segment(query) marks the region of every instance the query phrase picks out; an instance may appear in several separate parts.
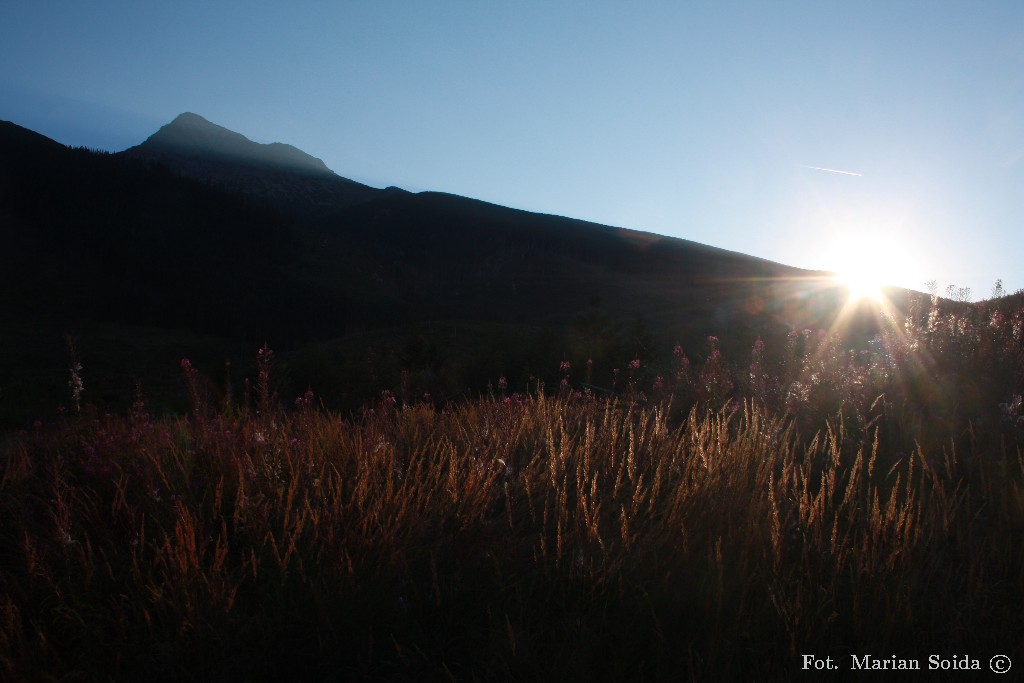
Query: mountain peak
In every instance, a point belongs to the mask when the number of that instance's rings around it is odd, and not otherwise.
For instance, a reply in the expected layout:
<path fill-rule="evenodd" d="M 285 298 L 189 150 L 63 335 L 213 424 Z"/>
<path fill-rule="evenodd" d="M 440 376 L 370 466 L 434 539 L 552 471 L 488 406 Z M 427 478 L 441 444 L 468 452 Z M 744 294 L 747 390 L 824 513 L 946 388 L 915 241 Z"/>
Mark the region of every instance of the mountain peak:
<path fill-rule="evenodd" d="M 320 159 L 312 156 L 291 145 L 276 142 L 268 144 L 257 143 L 238 133 L 213 123 L 195 113 L 185 112 L 160 129 L 134 150 L 141 154 L 161 156 L 167 154 L 191 157 L 208 157 L 240 164 L 283 169 L 313 175 L 335 175 Z"/>
<path fill-rule="evenodd" d="M 153 162 L 170 168 L 182 175 L 231 192 L 238 192 L 271 202 L 289 211 L 311 214 L 320 214 L 367 201 L 376 196 L 379 190 L 337 175 L 320 160 L 291 145 L 280 143 L 261 144 L 192 112 L 185 112 L 176 117 L 139 145 L 120 153 L 127 158 Z"/>
<path fill-rule="evenodd" d="M 210 126 L 220 128 L 203 117 L 192 112 L 183 112 L 176 117 L 171 123 L 171 125 L 185 125 L 194 124 Z"/>

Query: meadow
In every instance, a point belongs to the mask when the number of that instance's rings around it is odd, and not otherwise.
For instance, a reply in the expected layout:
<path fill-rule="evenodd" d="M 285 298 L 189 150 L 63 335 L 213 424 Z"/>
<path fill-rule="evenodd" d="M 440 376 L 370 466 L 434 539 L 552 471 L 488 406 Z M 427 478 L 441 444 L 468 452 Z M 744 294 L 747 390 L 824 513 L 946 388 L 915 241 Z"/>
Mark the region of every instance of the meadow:
<path fill-rule="evenodd" d="M 802 656 L 831 657 L 846 669 L 852 656 L 978 658 L 986 670 L 991 655 L 1005 654 L 1024 667 L 1024 295 L 998 295 L 975 305 L 934 296 L 886 323 L 870 342 L 850 349 L 838 332 L 796 329 L 783 338 L 757 341 L 746 357 L 724 357 L 720 340 L 709 336 L 703 349 L 668 349 L 659 365 L 624 357 L 619 368 L 595 368 L 584 358 L 551 359 L 559 381 L 513 388 L 500 376 L 481 395 L 440 404 L 395 385 L 350 415 L 329 412 L 312 391 L 293 398 L 275 393 L 273 352 L 264 346 L 243 392 L 212 391 L 209 375 L 182 358 L 183 391 L 192 399 L 188 414 L 151 416 L 142 391 L 127 414 L 104 414 L 87 404 L 88 380 L 72 360 L 65 416 L 4 438 L 0 466 L 0 674 L 10 680 L 789 680 L 805 675 Z"/>

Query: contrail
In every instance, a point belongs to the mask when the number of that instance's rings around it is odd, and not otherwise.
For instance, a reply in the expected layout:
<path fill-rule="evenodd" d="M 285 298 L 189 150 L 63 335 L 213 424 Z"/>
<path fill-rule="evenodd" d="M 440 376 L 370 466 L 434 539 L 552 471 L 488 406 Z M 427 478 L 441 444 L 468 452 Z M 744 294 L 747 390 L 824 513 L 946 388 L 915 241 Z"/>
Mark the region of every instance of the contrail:
<path fill-rule="evenodd" d="M 863 174 L 835 169 L 819 167 L 807 166 L 805 167 L 809 169 L 840 174 L 852 176 L 862 177 Z"/>

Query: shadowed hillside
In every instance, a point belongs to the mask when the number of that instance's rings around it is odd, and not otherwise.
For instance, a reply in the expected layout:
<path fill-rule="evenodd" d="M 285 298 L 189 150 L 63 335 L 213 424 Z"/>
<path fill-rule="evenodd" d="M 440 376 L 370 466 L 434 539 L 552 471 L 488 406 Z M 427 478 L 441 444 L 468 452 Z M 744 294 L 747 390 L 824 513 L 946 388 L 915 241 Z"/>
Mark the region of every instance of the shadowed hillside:
<path fill-rule="evenodd" d="M 589 358 L 606 372 L 638 356 L 649 366 L 678 342 L 693 350 L 711 333 L 727 339 L 725 353 L 747 353 L 755 337 L 778 337 L 793 329 L 829 327 L 844 303 L 845 294 L 814 273 L 683 240 L 506 208 L 451 195 L 374 189 L 334 175 L 321 161 L 285 144 L 260 145 L 192 114 L 183 114 L 138 146 L 118 155 L 69 148 L 10 123 L 0 123 L 0 229 L 7 249 L 1 257 L 2 301 L 11 321 L 0 340 L 5 359 L 0 367 L 0 420 L 13 424 L 53 410 L 65 390 L 64 334 L 77 340 L 88 367 L 118 383 L 92 395 L 115 404 L 129 401 L 134 377 L 148 387 L 170 385 L 178 356 L 206 357 L 214 374 L 225 360 L 251 358 L 251 350 L 269 340 L 287 363 L 283 391 L 312 385 L 340 406 L 359 404 L 367 395 L 396 384 L 403 370 L 418 390 L 442 397 L 480 388 L 501 374 L 523 384 L 532 376 L 551 379 L 558 357 Z M 865 318 L 857 334 L 871 334 L 871 318 Z M 36 396 L 23 398 L 26 383 Z"/>

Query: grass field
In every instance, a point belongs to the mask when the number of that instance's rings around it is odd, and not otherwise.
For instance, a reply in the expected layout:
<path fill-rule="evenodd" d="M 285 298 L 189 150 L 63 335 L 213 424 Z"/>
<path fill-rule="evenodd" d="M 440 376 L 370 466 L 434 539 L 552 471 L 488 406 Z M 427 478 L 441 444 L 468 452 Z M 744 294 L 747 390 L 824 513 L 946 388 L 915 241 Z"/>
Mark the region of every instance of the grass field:
<path fill-rule="evenodd" d="M 153 418 L 142 395 L 125 415 L 104 415 L 71 397 L 64 418 L 29 428 L 3 442 L 0 475 L 0 671 L 11 680 L 788 680 L 803 676 L 803 654 L 830 657 L 847 670 L 853 655 L 928 661 L 928 656 L 977 658 L 986 671 L 992 654 L 1024 657 L 1024 309 L 1019 294 L 965 307 L 938 300 L 890 325 L 864 350 L 845 349 L 838 336 L 800 330 L 779 346 L 756 343 L 749 358 L 724 358 L 714 337 L 692 359 L 678 348 L 663 373 L 653 376 L 628 357 L 616 374 L 572 358 L 560 362 L 561 385 L 512 394 L 500 377 L 489 393 L 444 404 L 412 399 L 393 387 L 348 416 L 325 411 L 312 391 L 293 400 L 274 394 L 274 359 L 265 348 L 243 395 L 214 394 L 192 363 L 181 361 L 189 413 Z"/>

